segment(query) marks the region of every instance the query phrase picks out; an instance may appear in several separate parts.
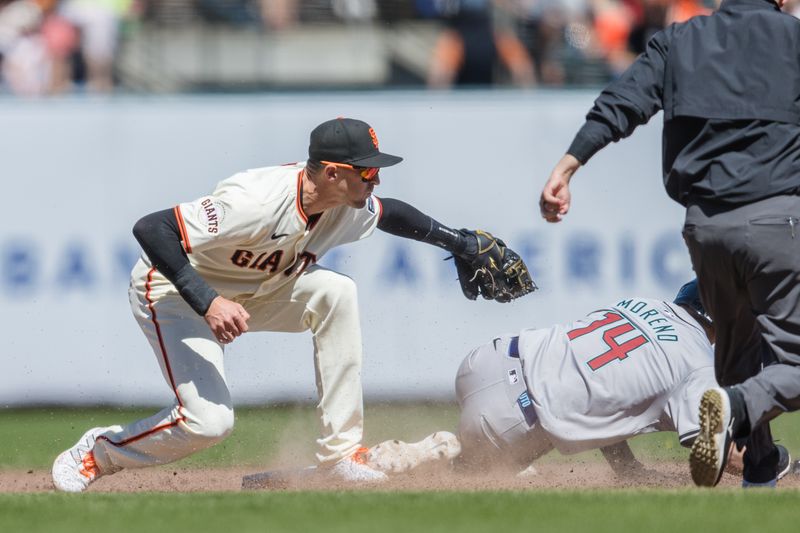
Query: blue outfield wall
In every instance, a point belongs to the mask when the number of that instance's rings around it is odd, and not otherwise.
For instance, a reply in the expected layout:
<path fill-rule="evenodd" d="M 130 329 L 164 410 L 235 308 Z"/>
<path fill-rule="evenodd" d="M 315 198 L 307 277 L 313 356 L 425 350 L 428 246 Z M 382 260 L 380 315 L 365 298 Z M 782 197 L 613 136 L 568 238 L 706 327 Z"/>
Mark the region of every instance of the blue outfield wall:
<path fill-rule="evenodd" d="M 481 227 L 502 236 L 528 262 L 542 290 L 511 304 L 465 300 L 461 294 L 452 264 L 441 250 L 377 232 L 367 240 L 340 248 L 320 262 L 353 277 L 358 284 L 364 337 L 364 386 L 367 399 L 452 399 L 454 372 L 468 349 L 499 334 L 565 321 L 632 295 L 669 298 L 693 275 L 680 232 L 684 210 L 666 197 L 661 180 L 660 114 L 628 139 L 601 152 L 573 180 L 573 210 L 561 225 L 548 225 L 538 216 L 537 197 L 553 165 L 563 154 L 594 98 L 594 92 L 409 92 L 278 95 L 273 96 L 76 99 L 38 101 L 0 100 L 0 139 L 4 221 L 0 227 L 0 326 L 4 372 L 0 374 L 0 403 L 7 405 L 46 403 L 160 404 L 172 399 L 153 354 L 130 314 L 127 297 L 128 273 L 140 250 L 129 231 L 139 216 L 208 194 L 217 182 L 239 170 L 305 159 L 309 132 L 319 122 L 337 116 L 355 116 L 373 124 L 383 150 L 406 157 L 403 163 L 382 172 L 378 195 L 403 199 L 443 222 L 458 227 Z M 236 402 L 315 401 L 312 343 L 309 334 L 248 333 L 226 351 L 226 372 Z"/>

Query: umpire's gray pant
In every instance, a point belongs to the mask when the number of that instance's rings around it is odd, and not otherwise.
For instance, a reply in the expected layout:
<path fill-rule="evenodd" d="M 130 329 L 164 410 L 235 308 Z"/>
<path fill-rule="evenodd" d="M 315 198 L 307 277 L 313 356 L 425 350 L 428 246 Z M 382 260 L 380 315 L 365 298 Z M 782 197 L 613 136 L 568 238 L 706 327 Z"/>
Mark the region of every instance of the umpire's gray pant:
<path fill-rule="evenodd" d="M 782 195 L 734 208 L 705 203 L 696 203 L 688 206 L 683 233 L 699 283 L 699 289 L 704 306 L 713 320 L 716 329 L 715 366 L 717 381 L 723 386 L 735 385 L 744 397 L 752 431 L 747 447 L 752 453 L 749 462 L 752 466 L 772 450 L 768 421 L 784 412 L 800 409 L 800 196 Z M 755 481 L 747 476 L 747 458 L 744 478 Z"/>

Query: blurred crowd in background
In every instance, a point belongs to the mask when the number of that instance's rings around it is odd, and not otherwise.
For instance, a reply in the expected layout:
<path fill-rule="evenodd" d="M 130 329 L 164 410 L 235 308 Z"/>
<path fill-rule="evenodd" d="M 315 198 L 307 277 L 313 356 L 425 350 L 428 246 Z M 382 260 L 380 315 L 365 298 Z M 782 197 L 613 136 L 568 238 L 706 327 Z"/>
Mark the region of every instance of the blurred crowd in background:
<path fill-rule="evenodd" d="M 0 0 L 0 91 L 17 95 L 38 96 L 68 93 L 238 91 L 421 87 L 440 89 L 471 86 L 562 87 L 603 84 L 621 73 L 644 49 L 649 38 L 664 26 L 715 10 L 717 0 Z M 787 0 L 784 12 L 800 14 L 800 0 Z"/>

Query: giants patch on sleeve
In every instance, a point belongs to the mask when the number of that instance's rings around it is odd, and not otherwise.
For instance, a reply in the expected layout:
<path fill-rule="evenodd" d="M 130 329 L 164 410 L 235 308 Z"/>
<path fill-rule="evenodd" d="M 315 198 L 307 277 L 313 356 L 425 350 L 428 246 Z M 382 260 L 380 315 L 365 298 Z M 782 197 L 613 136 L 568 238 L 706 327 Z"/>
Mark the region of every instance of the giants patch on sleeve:
<path fill-rule="evenodd" d="M 200 209 L 198 213 L 198 217 L 201 224 L 206 227 L 207 234 L 215 234 L 219 233 L 220 227 L 225 216 L 225 209 L 223 204 L 211 197 L 207 197 L 200 200 Z"/>

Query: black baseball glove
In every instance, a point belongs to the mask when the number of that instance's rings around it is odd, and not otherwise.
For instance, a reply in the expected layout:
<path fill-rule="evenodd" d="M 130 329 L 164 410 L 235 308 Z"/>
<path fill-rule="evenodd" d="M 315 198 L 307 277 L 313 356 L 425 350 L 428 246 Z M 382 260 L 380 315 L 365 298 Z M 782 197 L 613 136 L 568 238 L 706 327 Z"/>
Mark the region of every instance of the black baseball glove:
<path fill-rule="evenodd" d="M 475 300 L 479 293 L 485 299 L 493 299 L 499 302 L 506 302 L 532 292 L 538 288 L 532 279 L 526 266 L 518 254 L 506 247 L 503 241 L 482 230 L 471 231 L 462 228 L 460 232 L 467 238 L 477 238 L 477 251 L 472 250 L 453 256 L 459 280 L 463 293 L 468 299 Z"/>

